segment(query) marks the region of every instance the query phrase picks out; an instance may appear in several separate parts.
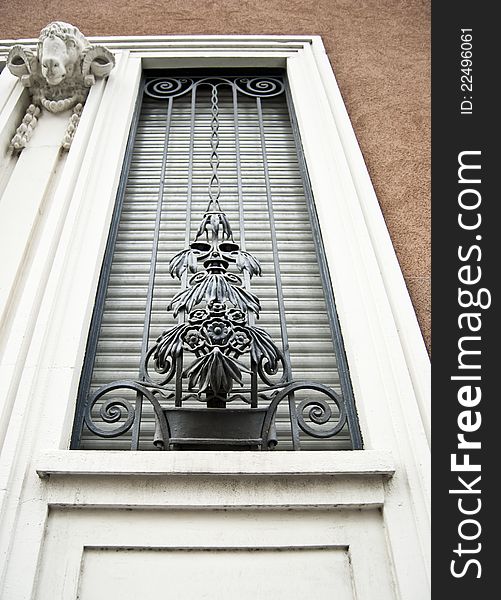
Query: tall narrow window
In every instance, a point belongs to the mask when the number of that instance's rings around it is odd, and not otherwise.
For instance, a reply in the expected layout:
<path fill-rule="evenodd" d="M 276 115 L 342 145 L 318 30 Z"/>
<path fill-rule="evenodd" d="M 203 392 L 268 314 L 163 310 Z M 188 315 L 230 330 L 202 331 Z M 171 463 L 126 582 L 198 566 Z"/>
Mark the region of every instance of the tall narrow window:
<path fill-rule="evenodd" d="M 298 450 L 362 448 L 338 320 L 312 198 L 285 76 L 279 72 L 244 73 L 176 74 L 146 73 L 131 133 L 99 287 L 79 390 L 72 444 L 73 449 L 257 449 Z"/>

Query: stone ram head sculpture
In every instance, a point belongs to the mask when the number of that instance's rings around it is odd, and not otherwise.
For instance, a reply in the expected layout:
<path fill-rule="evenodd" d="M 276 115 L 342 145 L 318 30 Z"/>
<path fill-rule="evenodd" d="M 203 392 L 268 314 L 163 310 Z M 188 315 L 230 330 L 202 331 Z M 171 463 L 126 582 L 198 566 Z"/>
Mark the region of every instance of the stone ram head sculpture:
<path fill-rule="evenodd" d="M 39 117 L 43 109 L 53 113 L 70 111 L 68 128 L 62 142 L 63 149 L 69 149 L 75 133 L 82 110 L 90 88 L 98 78 L 108 76 L 115 64 L 114 55 L 104 46 L 91 45 L 76 26 L 62 22 L 52 22 L 40 32 L 36 53 L 28 48 L 18 45 L 13 46 L 9 53 L 7 66 L 12 74 L 19 78 L 24 86 L 28 88 L 31 96 L 31 103 L 11 142 L 11 148 L 15 151 L 20 151 L 27 145 Z"/>

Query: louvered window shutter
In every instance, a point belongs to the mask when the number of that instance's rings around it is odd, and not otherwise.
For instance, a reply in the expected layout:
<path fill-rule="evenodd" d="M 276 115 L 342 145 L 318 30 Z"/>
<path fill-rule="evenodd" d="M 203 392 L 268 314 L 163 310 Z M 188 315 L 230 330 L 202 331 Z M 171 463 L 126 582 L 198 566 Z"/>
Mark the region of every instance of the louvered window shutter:
<path fill-rule="evenodd" d="M 323 408 L 307 402 L 317 391 L 298 388 L 278 405 L 271 437 L 278 442 L 276 450 L 304 449 L 313 450 L 361 448 L 361 443 L 344 352 L 312 197 L 285 76 L 277 72 L 235 76 L 218 73 L 190 77 L 146 75 L 132 131 L 97 297 L 79 393 L 72 447 L 83 449 L 154 449 L 153 440 L 158 438 L 158 424 L 152 404 L 134 386 L 111 389 L 89 408 L 98 389 L 119 381 L 144 382 L 141 362 L 162 332 L 180 323 L 166 307 L 193 274 L 183 274 L 181 283 L 169 273 L 169 260 L 194 240 L 207 208 L 208 189 L 213 171 L 210 162 L 214 102 L 210 82 L 229 81 L 217 86 L 218 147 L 217 151 L 221 206 L 232 226 L 234 242 L 259 260 L 263 276 L 241 275 L 244 285 L 262 301 L 258 320 L 251 314 L 251 322 L 268 332 L 285 358 L 285 377 L 282 368 L 259 387 L 259 405 L 265 405 L 289 382 L 317 382 L 332 389 L 340 397 L 347 416 L 344 426 L 335 436 L 326 436 L 339 419 L 339 406 L 325 394 Z M 177 385 L 183 407 L 201 408 L 200 398 L 187 387 L 187 379 L 178 374 L 164 390 L 148 387 L 162 408 L 174 403 Z M 251 377 L 245 373 L 242 387 L 234 385 L 232 406 L 250 410 L 247 396 Z M 291 424 L 290 408 L 300 412 L 299 424 Z M 150 377 L 160 385 L 163 378 L 150 367 Z M 269 85 L 282 93 L 269 93 Z M 293 444 L 293 428 L 299 439 Z"/>

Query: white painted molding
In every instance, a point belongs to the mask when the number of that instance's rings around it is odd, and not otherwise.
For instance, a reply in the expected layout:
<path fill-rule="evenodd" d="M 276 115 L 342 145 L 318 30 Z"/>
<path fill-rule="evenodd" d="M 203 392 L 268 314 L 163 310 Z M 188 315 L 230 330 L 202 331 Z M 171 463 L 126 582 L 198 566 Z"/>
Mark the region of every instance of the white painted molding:
<path fill-rule="evenodd" d="M 10 178 L 11 173 L 14 169 L 17 157 L 13 156 L 9 148 L 10 141 L 19 123 L 22 119 L 28 103 L 27 92 L 16 78 L 5 68 L 0 75 L 0 199 Z"/>
<path fill-rule="evenodd" d="M 429 357 L 395 251 L 360 148 L 355 136 L 334 74 L 320 37 L 313 37 L 312 42 L 312 49 L 322 76 L 323 86 L 331 107 L 331 112 L 336 124 L 357 193 L 382 277 L 398 330 L 410 375 L 413 383 L 421 415 L 429 443 L 431 443 L 431 366 Z"/>
<path fill-rule="evenodd" d="M 13 302 L 13 294 L 19 282 L 23 265 L 39 221 L 44 211 L 44 204 L 52 179 L 60 160 L 60 141 L 67 125 L 65 117 L 60 114 L 48 114 L 39 126 L 31 141 L 30 145 L 18 160 L 2 195 L 0 205 L 0 221 L 3 230 L 0 239 L 0 255 L 3 259 L 0 289 L 0 339 L 5 333 L 11 313 L 10 309 Z"/>
<path fill-rule="evenodd" d="M 252 508 L 259 511 L 268 509 L 299 510 L 313 512 L 328 509 L 351 509 L 364 510 L 385 507 L 385 475 L 353 475 L 311 476 L 294 473 L 277 475 L 255 474 L 210 473 L 206 474 L 180 473 L 151 475 L 147 474 L 96 475 L 54 474 L 39 480 L 40 490 L 50 512 L 64 506 L 71 509 L 104 507 L 114 509 L 157 509 L 164 511 L 177 509 L 190 510 L 211 510 Z"/>
<path fill-rule="evenodd" d="M 17 84 L 17 79 L 13 76 L 10 73 L 6 68 L 0 74 L 0 114 L 3 114 L 3 110 L 5 105 L 12 93 Z"/>
<path fill-rule="evenodd" d="M 88 145 L 105 87 L 105 83 L 102 79 L 91 90 L 76 136 L 76 142 L 68 155 L 64 165 L 64 176 L 55 187 L 53 196 L 46 198 L 46 209 L 38 224 L 37 239 L 32 241 L 28 255 L 22 265 L 18 283 L 14 290 L 8 306 L 9 313 L 5 323 L 2 323 L 2 305 L 0 300 L 0 328 L 0 405 L 0 447 L 2 447 L 7 430 L 10 440 L 16 440 L 23 422 L 17 419 L 10 423 L 11 410 L 16 403 L 17 409 L 23 411 L 21 407 L 22 399 L 18 396 L 19 388 L 26 380 L 27 373 L 24 367 L 31 339 L 49 274 L 65 220 L 72 198 L 77 178 L 84 170 L 82 160 Z M 7 461 L 14 456 L 12 443 L 7 443 L 2 455 L 2 461 Z M 19 229 L 15 240 L 19 242 Z M 0 486 L 2 481 L 0 470 Z"/>
<path fill-rule="evenodd" d="M 213 509 L 204 513 L 179 510 L 144 510 L 138 515 L 128 511 L 78 510 L 54 507 L 48 519 L 44 545 L 46 549 L 42 558 L 36 585 L 28 597 L 43 600 L 85 598 L 100 599 L 110 597 L 129 598 L 152 598 L 163 595 L 167 584 L 170 597 L 201 598 L 209 592 L 217 599 L 234 598 L 326 598 L 368 600 L 395 600 L 399 597 L 394 587 L 379 510 L 332 510 L 309 514 L 304 511 L 277 510 L 269 511 L 246 510 L 220 511 Z M 263 555 L 258 551 L 265 551 L 266 572 L 256 568 L 254 561 Z M 222 563 L 216 571 L 207 560 L 219 552 Z M 115 559 L 121 555 L 128 560 L 128 568 L 115 569 Z M 423 600 L 429 596 L 418 591 L 405 600 Z M 90 555 L 100 568 L 89 572 Z M 22 598 L 13 586 L 9 600 Z M 338 555 L 344 556 L 344 570 L 338 568 Z M 184 556 L 183 562 L 170 563 L 170 557 Z M 25 577 L 19 577 L 18 587 L 26 588 Z M 128 585 L 128 575 L 132 572 L 135 580 Z M 242 558 L 235 566 L 235 553 Z M 328 573 L 328 586 L 325 585 L 324 573 Z M 134 562 L 138 556 L 143 556 L 143 562 Z M 282 565 L 276 563 L 277 556 L 281 556 Z M 86 588 L 89 580 L 95 589 Z M 195 582 L 199 590 L 192 590 Z"/>
<path fill-rule="evenodd" d="M 76 476 L 87 475 L 135 475 L 140 476 L 157 475 L 237 475 L 242 476 L 257 475 L 320 476 L 343 475 L 376 476 L 391 476 L 396 469 L 390 453 L 373 451 L 350 451 L 328 452 L 324 451 L 282 452 L 167 452 L 75 451 L 48 451 L 38 455 L 35 462 L 35 469 L 39 476 L 58 475 Z"/>
<path fill-rule="evenodd" d="M 398 467 L 391 483 L 393 491 L 385 505 L 386 520 L 392 547 L 402 560 L 396 560 L 399 581 L 405 582 L 410 575 L 408 568 L 414 556 L 424 556 L 429 577 L 430 461 L 429 447 L 409 367 L 377 257 L 352 172 L 356 167 L 344 149 L 342 139 L 328 99 L 323 89 L 324 81 L 311 45 L 288 62 L 289 81 L 295 106 L 332 282 L 360 420 L 366 449 L 387 449 L 392 451 Z M 417 537 L 414 547 L 398 533 L 411 520 L 415 520 Z M 351 138 L 356 139 L 347 115 L 338 113 L 337 118 L 347 122 Z M 408 503 L 399 504 L 397 498 L 408 494 Z M 416 322 L 407 325 L 418 327 Z"/>

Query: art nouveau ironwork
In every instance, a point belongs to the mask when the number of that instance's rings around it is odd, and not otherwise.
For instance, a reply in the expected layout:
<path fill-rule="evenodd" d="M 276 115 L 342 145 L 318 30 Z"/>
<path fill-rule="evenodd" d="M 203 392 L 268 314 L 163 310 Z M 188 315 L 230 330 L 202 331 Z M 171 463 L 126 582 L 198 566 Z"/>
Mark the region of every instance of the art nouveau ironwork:
<path fill-rule="evenodd" d="M 210 168 L 207 208 L 192 242 L 169 261 L 169 273 L 180 281 L 181 288 L 166 307 L 179 322 L 159 335 L 155 344 L 147 349 L 151 308 L 151 297 L 148 305 L 140 377 L 136 380 L 118 380 L 103 386 L 88 397 L 80 418 L 92 433 L 103 438 L 115 438 L 133 430 L 132 448 L 137 447 L 143 401 L 149 402 L 154 410 L 156 429 L 153 443 L 160 449 L 273 449 L 276 444 L 274 423 L 277 407 L 283 403 L 288 405 L 293 449 L 300 449 L 300 432 L 318 439 L 333 438 L 347 425 L 354 430 L 353 411 L 346 411 L 345 400 L 331 388 L 318 382 L 293 380 L 285 326 L 282 329 L 282 345 L 285 351 L 281 350 L 266 330 L 255 325 L 261 310 L 260 300 L 251 290 L 251 278 L 262 275 L 259 261 L 235 241 L 230 222 L 224 210 L 219 171 L 220 163 L 219 149 L 220 139 L 219 92 L 228 87 L 233 95 L 242 94 L 256 98 L 259 113 L 262 99 L 284 94 L 284 82 L 278 77 L 218 77 L 172 78 L 162 77 L 147 82 L 144 91 L 147 96 L 169 102 L 169 112 L 174 98 L 201 88 L 209 89 L 210 96 L 210 129 L 207 133 L 207 146 Z M 156 227 L 148 294 L 152 294 L 160 229 Z M 274 261 L 276 270 L 280 269 L 275 242 Z M 284 318 L 283 300 L 279 293 L 280 317 Z M 272 233 L 275 227 L 273 211 L 269 210 Z M 135 403 L 126 398 L 126 393 L 136 393 Z M 296 399 L 299 391 L 303 399 Z"/>

